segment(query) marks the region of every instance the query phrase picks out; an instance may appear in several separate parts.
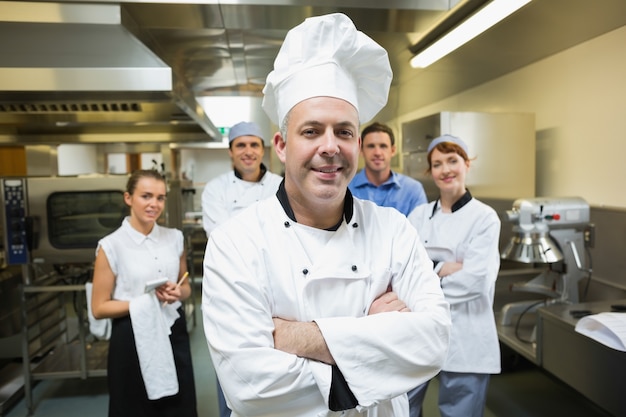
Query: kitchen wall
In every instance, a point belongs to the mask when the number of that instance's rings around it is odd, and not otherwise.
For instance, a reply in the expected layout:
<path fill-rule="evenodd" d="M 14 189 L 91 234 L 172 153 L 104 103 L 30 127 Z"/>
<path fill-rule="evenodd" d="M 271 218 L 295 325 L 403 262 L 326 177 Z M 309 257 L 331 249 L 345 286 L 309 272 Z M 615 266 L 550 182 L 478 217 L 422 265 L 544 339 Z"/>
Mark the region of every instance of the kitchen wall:
<path fill-rule="evenodd" d="M 620 182 L 626 180 L 626 115 L 623 101 L 626 96 L 626 30 L 625 26 L 565 51 L 426 107 L 416 109 L 411 99 L 419 94 L 419 90 L 411 81 L 394 89 L 390 96 L 390 105 L 378 117 L 391 123 L 398 133 L 402 123 L 442 111 L 529 112 L 535 113 L 536 133 L 536 196 L 581 196 L 591 205 L 591 221 L 596 224 L 596 245 L 591 251 L 594 272 L 589 291 L 589 299 L 626 298 L 626 268 L 624 252 L 626 245 L 626 195 Z M 500 201 L 495 208 L 500 212 L 510 207 L 510 201 Z M 503 223 L 503 234 L 510 233 L 510 225 Z"/>
<path fill-rule="evenodd" d="M 394 126 L 398 132 L 401 123 L 441 111 L 532 112 L 536 118 L 536 192 L 538 196 L 555 196 L 576 195 L 585 198 L 591 205 L 626 208 L 626 194 L 619 185 L 619 181 L 626 178 L 626 114 L 623 102 L 626 95 L 626 26 L 499 78 L 423 108 L 415 109 L 410 99 L 419 94 L 419 90 L 409 82 L 394 89 L 388 110 L 395 112 Z"/>

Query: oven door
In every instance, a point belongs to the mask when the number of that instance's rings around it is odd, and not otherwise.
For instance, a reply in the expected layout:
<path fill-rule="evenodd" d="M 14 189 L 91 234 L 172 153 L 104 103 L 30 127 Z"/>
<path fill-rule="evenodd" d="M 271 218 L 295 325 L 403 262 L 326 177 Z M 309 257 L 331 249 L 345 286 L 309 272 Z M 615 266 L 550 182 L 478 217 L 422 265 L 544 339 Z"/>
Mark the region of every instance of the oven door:
<path fill-rule="evenodd" d="M 32 233 L 35 237 L 31 251 L 32 263 L 78 263 L 93 262 L 95 258 L 95 249 L 99 240 L 119 227 L 123 219 L 129 213 L 123 199 L 123 194 L 127 179 L 125 175 L 90 178 L 28 178 L 28 214 L 32 222 Z"/>

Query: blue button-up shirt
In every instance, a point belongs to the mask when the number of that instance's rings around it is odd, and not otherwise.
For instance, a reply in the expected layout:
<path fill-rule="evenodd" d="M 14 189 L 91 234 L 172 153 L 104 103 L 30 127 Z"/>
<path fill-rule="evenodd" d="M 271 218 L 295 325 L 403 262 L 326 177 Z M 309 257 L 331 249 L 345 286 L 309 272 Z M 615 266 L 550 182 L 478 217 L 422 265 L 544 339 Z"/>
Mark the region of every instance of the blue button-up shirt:
<path fill-rule="evenodd" d="M 349 189 L 355 197 L 373 201 L 379 206 L 394 207 L 406 216 L 417 206 L 428 202 L 423 186 L 419 181 L 405 175 L 396 173 L 392 171 L 389 179 L 379 186 L 376 186 L 369 181 L 365 173 L 365 169 L 361 169 L 355 176 L 349 185 Z"/>

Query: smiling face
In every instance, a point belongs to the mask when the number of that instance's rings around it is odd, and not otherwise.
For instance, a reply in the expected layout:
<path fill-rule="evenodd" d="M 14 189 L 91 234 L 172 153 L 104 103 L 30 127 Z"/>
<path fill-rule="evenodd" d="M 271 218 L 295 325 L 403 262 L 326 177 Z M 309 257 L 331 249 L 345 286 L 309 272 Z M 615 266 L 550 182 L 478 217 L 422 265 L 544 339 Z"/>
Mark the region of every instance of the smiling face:
<path fill-rule="evenodd" d="M 445 148 L 440 145 L 434 147 L 429 156 L 430 172 L 435 183 L 442 194 L 447 194 L 459 196 L 465 193 L 465 178 L 470 166 L 470 161 L 460 154 L 461 151 L 456 151 L 452 148 Z"/>
<path fill-rule="evenodd" d="M 229 152 L 235 170 L 239 172 L 244 180 L 249 181 L 258 181 L 260 174 L 260 166 L 262 162 L 264 154 L 264 148 L 262 140 L 255 136 L 239 136 L 233 140 L 230 145 Z"/>
<path fill-rule="evenodd" d="M 360 142 L 358 131 L 359 125 L 358 113 L 352 105 L 343 100 L 330 97 L 315 97 L 303 101 L 294 106 L 289 113 L 286 142 L 279 133 L 274 138 L 275 149 L 279 158 L 285 165 L 285 186 L 292 206 L 297 205 L 313 210 L 328 210 L 329 206 L 335 208 L 342 207 L 348 184 L 356 172 Z"/>
<path fill-rule="evenodd" d="M 362 139 L 363 143 L 361 153 L 362 153 L 367 171 L 371 171 L 372 173 L 383 174 L 390 171 L 392 157 L 395 155 L 396 149 L 395 145 L 391 145 L 391 139 L 387 133 L 375 131 L 366 134 Z"/>
<path fill-rule="evenodd" d="M 166 187 L 165 182 L 155 178 L 149 177 L 140 177 L 136 183 L 132 193 L 124 192 L 124 199 L 126 203 L 130 208 L 131 216 L 131 223 L 134 228 L 146 234 L 150 231 L 162 212 L 164 208 L 166 197 Z"/>

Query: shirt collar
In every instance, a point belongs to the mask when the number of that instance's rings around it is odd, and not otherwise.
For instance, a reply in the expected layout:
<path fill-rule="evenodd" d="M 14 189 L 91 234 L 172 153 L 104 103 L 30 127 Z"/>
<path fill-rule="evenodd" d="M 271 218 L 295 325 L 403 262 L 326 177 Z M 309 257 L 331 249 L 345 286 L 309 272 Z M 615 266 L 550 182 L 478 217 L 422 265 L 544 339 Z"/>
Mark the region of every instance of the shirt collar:
<path fill-rule="evenodd" d="M 288 197 L 285 188 L 285 182 L 284 177 L 280 184 L 276 195 L 285 213 L 292 221 L 297 222 L 295 215 L 290 205 Z M 353 197 L 349 189 L 346 189 L 346 193 L 344 201 L 344 217 L 347 223 L 351 221 L 353 214 Z M 342 222 L 339 222 L 337 226 L 329 230 L 337 230 Z"/>
<path fill-rule="evenodd" d="M 377 187 L 372 183 L 371 183 L 367 177 L 365 168 L 364 168 L 356 174 L 353 181 L 353 186 L 357 187 L 361 187 L 367 185 L 374 187 Z M 398 175 L 392 170 L 390 172 L 390 176 L 386 181 L 381 184 L 381 186 L 390 184 L 397 188 L 402 187 L 398 179 Z"/>
<path fill-rule="evenodd" d="M 137 244 L 142 244 L 146 240 L 151 240 L 157 243 L 160 234 L 158 224 L 157 226 L 156 222 L 152 230 L 147 236 L 138 231 L 131 226 L 130 221 L 130 216 L 126 216 L 122 223 L 122 227 L 129 235 L 133 242 Z"/>
<path fill-rule="evenodd" d="M 473 198 L 470 192 L 467 188 L 466 191 L 463 196 L 462 196 L 452 205 L 451 209 L 452 213 L 453 213 L 465 206 Z M 432 212 L 430 218 L 432 218 L 438 210 L 440 198 L 438 198 L 433 206 Z"/>
<path fill-rule="evenodd" d="M 396 188 L 400 188 L 401 186 L 400 182 L 399 181 L 399 177 L 394 171 L 390 171 L 390 176 L 388 180 L 383 183 L 384 184 L 393 184 Z"/>

